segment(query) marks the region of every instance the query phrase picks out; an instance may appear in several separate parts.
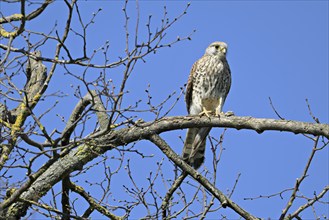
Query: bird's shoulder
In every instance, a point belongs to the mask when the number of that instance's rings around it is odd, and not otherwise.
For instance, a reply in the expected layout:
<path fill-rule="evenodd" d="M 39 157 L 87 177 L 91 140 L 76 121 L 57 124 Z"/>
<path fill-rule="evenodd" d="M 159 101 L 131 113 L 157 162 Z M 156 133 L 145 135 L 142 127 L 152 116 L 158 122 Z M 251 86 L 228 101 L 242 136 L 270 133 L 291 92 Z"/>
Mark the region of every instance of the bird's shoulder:
<path fill-rule="evenodd" d="M 197 72 L 202 71 L 203 68 L 207 65 L 209 65 L 214 57 L 210 55 L 205 54 L 204 56 L 203 56 L 195 62 L 192 68 L 194 72 Z"/>

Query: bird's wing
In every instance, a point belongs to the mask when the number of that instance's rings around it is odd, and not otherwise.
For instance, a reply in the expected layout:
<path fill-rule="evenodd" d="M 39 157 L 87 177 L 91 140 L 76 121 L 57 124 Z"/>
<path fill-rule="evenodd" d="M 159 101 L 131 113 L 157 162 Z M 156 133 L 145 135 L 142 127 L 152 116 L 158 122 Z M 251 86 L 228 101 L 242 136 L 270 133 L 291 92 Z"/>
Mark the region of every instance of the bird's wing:
<path fill-rule="evenodd" d="M 227 87 L 226 90 L 227 92 L 226 97 L 229 92 L 231 87 L 232 80 L 231 77 L 231 71 L 228 63 L 226 59 L 225 58 L 224 67 L 225 67 L 224 70 L 225 71 L 227 72 L 225 73 L 228 77 L 227 78 L 228 82 L 226 83 Z"/>
<path fill-rule="evenodd" d="M 193 86 L 194 77 L 197 67 L 197 62 L 194 63 L 191 69 L 188 80 L 186 88 L 185 99 L 187 110 L 189 114 L 190 112 L 190 108 L 192 100 L 192 96 Z"/>

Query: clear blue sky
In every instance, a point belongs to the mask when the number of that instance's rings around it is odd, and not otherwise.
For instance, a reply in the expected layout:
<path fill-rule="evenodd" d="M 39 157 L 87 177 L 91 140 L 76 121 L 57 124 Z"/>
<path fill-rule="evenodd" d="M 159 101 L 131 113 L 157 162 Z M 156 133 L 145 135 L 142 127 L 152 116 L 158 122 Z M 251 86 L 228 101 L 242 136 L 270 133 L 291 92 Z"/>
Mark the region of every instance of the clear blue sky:
<path fill-rule="evenodd" d="M 228 45 L 228 61 L 230 65 L 233 79 L 231 90 L 224 107 L 224 111 L 232 110 L 237 116 L 249 116 L 263 118 L 277 118 L 270 105 L 269 96 L 282 117 L 291 120 L 313 122 L 304 99 L 308 99 L 314 114 L 322 123 L 328 123 L 328 84 L 328 1 L 192 1 L 187 14 L 168 32 L 165 41 L 170 42 L 178 36 L 185 36 L 196 30 L 192 37 L 192 41 L 183 41 L 170 48 L 161 49 L 157 54 L 148 56 L 145 63 L 138 64 L 128 84 L 129 93 L 125 102 L 126 106 L 139 99 L 147 97 L 144 91 L 149 83 L 154 103 L 158 103 L 185 84 L 192 64 L 203 55 L 205 49 L 212 41 L 225 41 Z M 301 135 L 277 132 L 266 132 L 259 134 L 253 131 L 237 131 L 230 128 L 226 133 L 224 144 L 225 149 L 219 166 L 217 187 L 224 192 L 232 187 L 237 175 L 242 174 L 232 199 L 255 216 L 274 219 L 278 218 L 287 201 L 290 192 L 284 194 L 284 201 L 277 197 L 272 199 L 244 200 L 243 198 L 272 194 L 294 186 L 295 180 L 301 175 L 312 148 L 312 142 Z M 103 44 L 106 40 L 110 40 L 110 54 L 113 61 L 119 56 L 124 54 L 124 17 L 122 11 L 123 1 L 91 1 L 80 3 L 80 9 L 85 15 L 85 21 L 99 8 L 103 9 L 88 32 L 89 52 Z M 149 14 L 153 15 L 152 28 L 159 26 L 163 10 L 163 5 L 167 5 L 168 17 L 172 19 L 183 11 L 187 2 L 183 1 L 140 1 L 140 39 L 145 39 L 146 30 L 145 25 Z M 314 190 L 318 194 L 329 182 L 329 151 L 328 147 L 314 159 L 309 175 L 301 187 L 302 193 L 306 196 L 312 197 Z M 73 107 L 67 105 L 77 101 L 72 96 L 74 91 L 70 87 L 70 83 L 74 83 L 74 79 L 67 75 L 63 75 L 64 70 L 59 68 L 48 93 L 59 90 L 59 86 L 70 96 L 60 100 L 57 108 L 49 116 L 52 128 L 62 129 L 63 125 L 55 115 L 57 113 L 68 116 Z M 147 142 L 141 142 L 136 146 L 147 154 L 155 154 L 154 158 L 144 160 L 129 154 L 136 176 L 136 181 L 141 184 L 147 184 L 146 178 L 151 170 L 155 170 L 156 161 L 164 157 L 156 147 Z M 29 29 L 49 30 L 57 18 L 60 28 L 67 12 L 62 1 L 57 1 L 47 9 L 48 15 L 29 23 Z M 185 137 L 185 131 L 174 131 L 162 135 L 179 155 L 183 149 L 179 136 Z M 128 180 L 123 176 L 113 181 L 113 196 L 120 196 L 123 192 L 122 183 Z M 80 44 L 75 35 L 70 35 L 71 49 L 77 57 L 81 56 Z M 182 98 L 169 115 L 186 115 L 185 103 Z M 100 174 L 95 170 L 79 180 L 82 185 L 85 180 L 96 181 Z M 166 178 L 172 177 L 173 167 L 166 158 L 163 167 Z M 132 13 L 130 30 L 134 32 L 135 3 L 130 1 L 128 13 Z M 219 212 L 231 219 L 238 217 L 227 210 L 222 210 L 209 217 L 218 218 Z M 318 214 L 323 213 L 329 215 L 328 205 L 319 205 L 316 210 Z M 121 69 L 113 69 L 108 72 L 108 77 L 116 80 Z M 211 152 L 208 147 L 205 166 L 211 167 Z M 303 219 L 313 219 L 312 209 L 302 214 Z M 217 128 L 212 130 L 212 135 L 218 138 L 224 129 Z M 153 120 L 151 113 L 139 116 L 146 120 Z M 292 211 L 307 201 L 302 200 L 292 207 Z M 52 50 L 43 51 L 44 56 L 52 56 Z M 136 210 L 131 217 L 141 217 Z M 164 186 L 158 190 L 164 195 Z M 326 194 L 325 202 L 329 200 Z"/>

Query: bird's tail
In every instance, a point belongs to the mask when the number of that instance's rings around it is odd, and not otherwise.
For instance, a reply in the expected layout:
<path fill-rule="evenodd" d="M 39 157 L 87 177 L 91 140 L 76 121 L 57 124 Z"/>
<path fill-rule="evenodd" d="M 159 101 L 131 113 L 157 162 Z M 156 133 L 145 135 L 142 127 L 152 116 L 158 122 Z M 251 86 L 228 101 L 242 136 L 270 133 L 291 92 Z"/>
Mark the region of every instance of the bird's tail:
<path fill-rule="evenodd" d="M 194 141 L 195 137 L 197 134 L 199 130 L 199 128 L 189 128 L 187 131 L 186 137 L 183 150 L 183 160 L 188 163 L 189 163 L 189 159 L 192 151 L 192 145 Z"/>
<path fill-rule="evenodd" d="M 183 151 L 183 157 L 184 161 L 188 163 L 196 169 L 198 169 L 204 161 L 204 157 L 206 141 L 206 138 L 209 133 L 211 129 L 211 127 L 205 127 L 203 128 L 189 128 L 187 132 L 186 138 Z"/>

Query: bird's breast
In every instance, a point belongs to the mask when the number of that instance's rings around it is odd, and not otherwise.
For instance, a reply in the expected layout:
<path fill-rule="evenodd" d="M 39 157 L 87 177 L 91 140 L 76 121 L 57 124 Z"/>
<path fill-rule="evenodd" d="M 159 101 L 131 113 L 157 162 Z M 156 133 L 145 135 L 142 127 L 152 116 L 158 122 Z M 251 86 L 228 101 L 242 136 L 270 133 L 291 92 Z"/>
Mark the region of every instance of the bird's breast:
<path fill-rule="evenodd" d="M 209 66 L 209 68 L 199 72 L 200 73 L 196 75 L 195 80 L 193 88 L 194 92 L 195 93 L 203 98 L 208 98 L 213 97 L 215 98 L 220 96 L 220 94 L 224 92 L 225 80 L 226 77 L 224 71 L 224 67 L 223 63 L 220 63 L 216 65 Z"/>
<path fill-rule="evenodd" d="M 202 111 L 203 106 L 204 107 L 209 110 L 214 110 L 220 104 L 219 101 L 221 99 L 225 101 L 225 99 L 229 91 L 231 83 L 231 77 L 229 67 L 226 60 L 215 59 L 207 57 L 207 59 L 201 59 L 202 62 L 198 62 L 198 67 L 195 71 L 193 81 L 192 98 L 190 107 L 189 112 L 192 114 L 196 114 Z"/>

